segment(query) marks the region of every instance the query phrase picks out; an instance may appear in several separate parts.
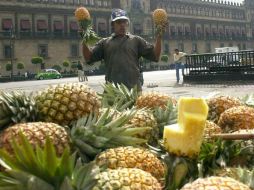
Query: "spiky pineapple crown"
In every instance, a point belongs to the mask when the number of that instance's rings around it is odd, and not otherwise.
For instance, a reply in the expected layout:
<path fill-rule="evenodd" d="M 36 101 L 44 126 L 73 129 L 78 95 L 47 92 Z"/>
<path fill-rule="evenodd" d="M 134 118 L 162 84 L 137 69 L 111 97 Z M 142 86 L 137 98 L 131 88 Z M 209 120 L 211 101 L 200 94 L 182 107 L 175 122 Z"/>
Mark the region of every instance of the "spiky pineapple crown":
<path fill-rule="evenodd" d="M 146 127 L 126 127 L 127 122 L 136 114 L 136 110 L 132 109 L 121 114 L 119 117 L 115 118 L 113 113 L 108 109 L 102 112 L 99 118 L 92 114 L 86 117 L 80 119 L 74 123 L 71 132 L 71 138 L 74 144 L 78 149 L 81 154 L 82 158 L 87 161 L 94 158 L 97 154 L 106 149 L 115 147 L 124 146 L 135 146 L 146 143 L 148 141 L 145 139 L 135 137 L 136 135 L 144 132 L 150 128 Z"/>
<path fill-rule="evenodd" d="M 80 161 L 76 161 L 76 155 L 70 153 L 69 149 L 65 149 L 64 153 L 59 158 L 57 155 L 53 143 L 47 138 L 45 146 L 42 150 L 38 145 L 34 151 L 33 147 L 22 133 L 19 133 L 21 141 L 18 144 L 14 139 L 12 145 L 15 153 L 12 157 L 3 149 L 0 150 L 0 164 L 7 169 L 0 173 L 0 189 L 9 189 L 32 190 L 38 189 L 43 190 L 68 190 L 79 189 L 90 190 L 97 182 L 97 173 L 99 173 L 99 168 L 93 163 L 83 165 Z"/>
<path fill-rule="evenodd" d="M 10 125 L 23 122 L 29 122 L 36 121 L 38 118 L 38 112 L 36 106 L 35 107 L 35 102 L 32 96 L 26 95 L 25 92 L 19 91 L 5 92 L 1 91 L 3 92 L 0 92 L 0 130 L 3 128 L 7 127 Z"/>
<path fill-rule="evenodd" d="M 139 93 L 136 86 L 130 90 L 123 84 L 121 84 L 107 83 L 103 85 L 104 92 L 98 95 L 101 97 L 102 105 L 104 107 L 109 107 L 114 106 L 117 110 L 122 111 L 125 109 L 133 107 L 139 94 Z"/>

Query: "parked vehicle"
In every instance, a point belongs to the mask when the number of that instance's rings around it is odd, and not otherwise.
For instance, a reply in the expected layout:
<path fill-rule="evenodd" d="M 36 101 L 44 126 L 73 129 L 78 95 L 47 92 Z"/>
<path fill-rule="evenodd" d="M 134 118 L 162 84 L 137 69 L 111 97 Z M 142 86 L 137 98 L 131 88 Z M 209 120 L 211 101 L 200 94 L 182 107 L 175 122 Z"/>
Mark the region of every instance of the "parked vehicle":
<path fill-rule="evenodd" d="M 42 72 L 37 73 L 35 77 L 37 80 L 50 79 L 58 79 L 62 78 L 61 72 L 60 74 L 57 70 L 53 69 L 45 69 L 41 71 Z"/>
<path fill-rule="evenodd" d="M 239 48 L 237 47 L 223 47 L 219 48 L 215 48 L 215 52 L 216 54 L 208 59 L 206 62 L 206 65 L 212 66 L 222 66 L 238 64 L 240 63 L 239 50 Z"/>

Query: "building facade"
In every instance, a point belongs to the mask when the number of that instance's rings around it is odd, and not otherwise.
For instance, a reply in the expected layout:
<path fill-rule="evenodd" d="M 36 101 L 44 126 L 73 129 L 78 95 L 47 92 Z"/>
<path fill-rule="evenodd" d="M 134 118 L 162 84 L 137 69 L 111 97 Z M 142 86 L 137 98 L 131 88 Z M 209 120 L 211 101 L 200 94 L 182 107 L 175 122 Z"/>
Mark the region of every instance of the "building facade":
<path fill-rule="evenodd" d="M 84 62 L 81 50 L 81 39 L 78 34 L 78 30 L 79 26 L 74 17 L 74 11 L 79 6 L 84 6 L 88 8 L 92 16 L 94 29 L 99 36 L 104 37 L 111 34 L 111 30 L 110 15 L 113 8 L 121 8 L 127 10 L 131 19 L 130 27 L 130 31 L 135 34 L 140 35 L 152 43 L 154 40 L 154 33 L 151 12 L 157 8 L 162 8 L 167 11 L 169 18 L 169 24 L 163 39 L 163 54 L 169 55 L 169 63 L 172 63 L 172 54 L 175 48 L 177 48 L 188 53 L 208 53 L 213 52 L 215 47 L 232 46 L 237 46 L 241 49 L 253 49 L 254 35 L 254 9 L 253 0 L 247 0 L 242 4 L 232 3 L 220 0 L 123 0 L 0 0 L 0 71 L 1 75 L 7 75 L 10 73 L 6 71 L 6 65 L 12 63 L 14 76 L 19 72 L 23 73 L 27 71 L 35 73 L 42 68 L 38 65 L 34 65 L 30 62 L 33 56 L 40 56 L 44 58 L 44 63 L 41 67 L 49 68 L 55 65 L 59 65 L 63 68 L 62 64 L 66 59 L 72 63 Z M 168 66 L 168 63 L 151 63 L 146 67 L 164 68 Z M 25 68 L 19 71 L 17 68 L 18 63 L 23 63 Z M 100 63 L 96 63 L 92 68 L 98 68 Z"/>

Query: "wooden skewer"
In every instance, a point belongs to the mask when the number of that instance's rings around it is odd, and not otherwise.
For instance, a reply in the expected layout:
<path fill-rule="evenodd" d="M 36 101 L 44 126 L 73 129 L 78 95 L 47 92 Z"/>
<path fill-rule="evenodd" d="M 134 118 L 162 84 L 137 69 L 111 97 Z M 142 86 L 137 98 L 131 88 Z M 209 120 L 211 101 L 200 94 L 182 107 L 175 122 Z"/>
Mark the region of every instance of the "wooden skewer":
<path fill-rule="evenodd" d="M 236 134 L 232 133 L 234 134 L 228 133 L 222 133 L 220 134 L 216 134 L 212 135 L 212 138 L 220 138 L 226 140 L 249 140 L 254 139 L 254 133 L 251 134 L 251 133 Z"/>

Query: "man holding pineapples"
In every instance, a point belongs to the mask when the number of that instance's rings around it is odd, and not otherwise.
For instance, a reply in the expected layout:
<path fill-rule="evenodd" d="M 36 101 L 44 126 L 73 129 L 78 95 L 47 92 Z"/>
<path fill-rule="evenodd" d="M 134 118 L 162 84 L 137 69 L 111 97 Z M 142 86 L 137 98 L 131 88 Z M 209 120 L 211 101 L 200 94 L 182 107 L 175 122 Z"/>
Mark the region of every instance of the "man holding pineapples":
<path fill-rule="evenodd" d="M 137 85 L 138 90 L 141 90 L 140 71 L 139 62 L 139 58 L 143 57 L 152 61 L 158 62 L 160 58 L 161 50 L 161 43 L 162 35 L 166 25 L 167 19 L 167 15 L 165 11 L 161 10 L 156 13 L 154 11 L 153 17 L 155 22 L 156 28 L 156 39 L 154 45 L 149 43 L 145 40 L 139 36 L 133 35 L 128 33 L 128 29 L 130 21 L 127 15 L 126 11 L 120 9 L 116 9 L 112 11 L 111 17 L 111 21 L 113 32 L 111 36 L 102 39 L 96 43 L 94 47 L 90 48 L 86 40 L 83 40 L 82 46 L 83 48 L 83 55 L 88 65 L 97 61 L 104 60 L 105 62 L 106 70 L 105 77 L 106 81 L 126 85 L 130 89 Z M 81 25 L 82 29 L 86 29 Z"/>

